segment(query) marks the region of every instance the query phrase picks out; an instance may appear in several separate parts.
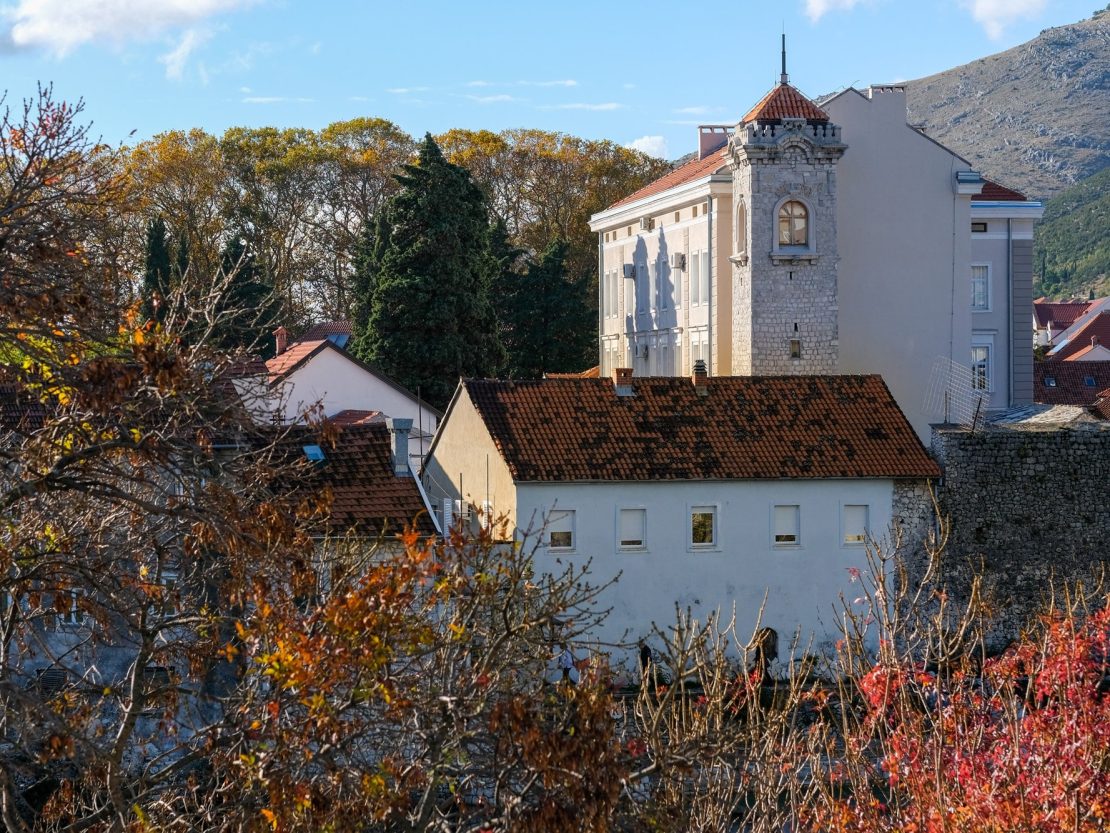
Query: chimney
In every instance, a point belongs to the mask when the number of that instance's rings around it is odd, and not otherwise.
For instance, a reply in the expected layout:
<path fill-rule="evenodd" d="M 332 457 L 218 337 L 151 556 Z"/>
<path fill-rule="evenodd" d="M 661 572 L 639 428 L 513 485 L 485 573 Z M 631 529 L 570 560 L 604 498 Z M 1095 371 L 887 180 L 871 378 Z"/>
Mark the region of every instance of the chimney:
<path fill-rule="evenodd" d="M 395 418 L 386 418 L 386 424 L 391 434 L 392 440 L 391 445 L 394 476 L 411 476 L 411 471 L 409 463 L 409 435 L 413 422 L 411 418 L 407 419 Z"/>
<path fill-rule="evenodd" d="M 704 159 L 714 152 L 722 148 L 727 144 L 730 127 L 726 125 L 698 125 L 698 132 L 699 147 L 698 160 Z"/>
<path fill-rule="evenodd" d="M 708 377 L 706 363 L 704 359 L 699 359 L 694 362 L 693 369 L 693 382 L 697 395 L 703 397 L 708 395 Z"/>
<path fill-rule="evenodd" d="M 272 333 L 275 339 L 276 355 L 282 355 L 286 350 L 288 345 L 289 333 L 287 329 L 283 326 L 279 326 Z"/>
<path fill-rule="evenodd" d="M 1091 335 L 1091 344 L 1092 348 L 1100 345 L 1100 339 L 1098 335 Z"/>
<path fill-rule="evenodd" d="M 615 368 L 614 373 L 615 392 L 618 397 L 630 397 L 634 395 L 632 384 L 633 372 L 632 368 Z"/>

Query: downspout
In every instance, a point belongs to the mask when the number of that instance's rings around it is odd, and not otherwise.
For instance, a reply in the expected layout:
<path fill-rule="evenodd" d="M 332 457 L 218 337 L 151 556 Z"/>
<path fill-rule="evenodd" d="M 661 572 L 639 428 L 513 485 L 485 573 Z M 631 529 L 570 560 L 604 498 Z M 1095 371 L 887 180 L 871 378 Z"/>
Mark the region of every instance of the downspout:
<path fill-rule="evenodd" d="M 1008 299 L 1007 310 L 1007 324 L 1006 328 L 1008 344 L 1007 350 L 1008 362 L 1008 407 L 1013 407 L 1015 402 L 1014 387 L 1014 363 L 1015 365 L 1013 334 L 1012 330 L 1014 317 L 1013 302 L 1013 287 L 1012 268 L 1013 260 L 1012 241 L 1012 218 L 1007 218 L 1007 295 Z"/>
<path fill-rule="evenodd" d="M 714 271 L 714 252 L 713 221 L 714 209 L 712 192 L 708 197 L 707 207 L 708 225 L 708 246 L 709 290 L 707 331 L 708 343 L 708 354 L 707 371 L 709 375 L 714 375 L 714 364 L 713 359 L 715 347 L 713 333 L 713 318 L 714 312 L 713 297 L 716 284 L 713 279 Z"/>

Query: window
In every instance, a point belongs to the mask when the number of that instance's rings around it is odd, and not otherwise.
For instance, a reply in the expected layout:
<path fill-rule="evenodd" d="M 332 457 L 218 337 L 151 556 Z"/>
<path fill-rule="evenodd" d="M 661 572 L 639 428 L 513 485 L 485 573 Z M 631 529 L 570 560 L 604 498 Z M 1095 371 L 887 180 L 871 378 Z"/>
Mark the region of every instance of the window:
<path fill-rule="evenodd" d="M 316 463 L 324 463 L 326 458 L 322 449 L 318 444 L 309 444 L 302 447 L 306 458 L 311 462 Z"/>
<path fill-rule="evenodd" d="M 1057 382 L 1055 377 L 1050 376 L 1046 376 L 1044 379 L 1044 386 L 1046 387 L 1053 388 L 1057 386 Z"/>
<path fill-rule="evenodd" d="M 624 313 L 626 317 L 635 315 L 635 281 L 632 279 L 624 279 Z"/>
<path fill-rule="evenodd" d="M 691 216 L 695 218 L 698 216 L 699 207 L 698 205 L 694 205 L 693 207 L 692 205 L 692 212 Z"/>
<path fill-rule="evenodd" d="M 690 293 L 691 301 L 691 305 L 696 306 L 702 304 L 702 299 L 700 287 L 700 254 L 696 252 L 692 252 L 689 257 Z"/>
<path fill-rule="evenodd" d="M 699 290 L 701 299 L 701 303 L 706 304 L 710 303 L 710 276 L 709 255 L 709 251 L 701 251 L 698 256 L 700 261 L 699 270 Z"/>
<path fill-rule="evenodd" d="M 548 535 L 548 545 L 551 550 L 573 550 L 575 545 L 575 510 L 557 510 L 553 509 L 548 513 L 546 526 Z"/>
<path fill-rule="evenodd" d="M 800 339 L 790 339 L 789 346 L 789 354 L 791 359 L 801 359 L 801 343 Z"/>
<path fill-rule="evenodd" d="M 690 510 L 690 543 L 693 548 L 711 548 L 717 545 L 717 531 L 716 524 L 717 510 L 715 506 L 693 506 Z"/>
<path fill-rule="evenodd" d="M 778 241 L 780 246 L 805 246 L 809 245 L 808 216 L 808 210 L 804 204 L 797 200 L 788 200 L 779 208 L 778 223 Z"/>
<path fill-rule="evenodd" d="M 636 287 L 636 312 L 641 315 L 648 313 L 651 300 L 651 288 L 649 284 L 646 264 L 637 264 L 635 281 Z"/>
<path fill-rule="evenodd" d="M 662 296 L 660 288 L 659 271 L 657 262 L 653 262 L 648 265 L 648 280 L 650 296 L 651 309 L 655 310 L 663 308 L 662 303 Z"/>
<path fill-rule="evenodd" d="M 993 339 L 989 336 L 977 336 L 973 335 L 971 351 L 972 375 L 973 389 L 989 392 L 993 392 Z"/>
<path fill-rule="evenodd" d="M 610 238 L 609 233 L 610 232 L 605 232 L 604 235 L 604 242 L 608 243 Z"/>
<path fill-rule="evenodd" d="M 971 229 L 972 233 L 985 233 L 988 229 L 988 225 L 986 221 L 976 221 L 971 223 Z"/>
<path fill-rule="evenodd" d="M 1085 386 L 1090 387 L 1096 387 L 1096 381 L 1093 376 L 1085 376 L 1083 381 Z"/>
<path fill-rule="evenodd" d="M 646 508 L 621 508 L 619 512 L 618 524 L 619 546 L 624 549 L 644 548 L 646 540 Z"/>
<path fill-rule="evenodd" d="M 748 233 L 747 224 L 747 215 L 746 206 L 742 204 L 737 208 L 736 249 L 736 254 L 743 255 L 747 254 L 747 237 Z"/>
<path fill-rule="evenodd" d="M 865 505 L 843 505 L 842 510 L 842 542 L 847 545 L 864 544 L 867 536 L 869 507 Z"/>
<path fill-rule="evenodd" d="M 677 223 L 680 221 L 680 211 L 675 211 L 674 214 L 674 222 Z"/>
<path fill-rule="evenodd" d="M 985 264 L 976 264 L 971 266 L 971 308 L 975 311 L 990 311 L 990 293 L 989 266 Z"/>
<path fill-rule="evenodd" d="M 63 594 L 62 599 L 62 603 L 65 609 L 59 610 L 62 624 L 77 626 L 84 622 L 85 614 L 83 609 L 80 604 L 80 595 L 79 591 L 71 591 L 67 594 Z"/>
<path fill-rule="evenodd" d="M 800 507 L 796 505 L 775 505 L 773 511 L 773 543 L 777 546 L 791 546 L 798 545 L 800 541 Z"/>
<path fill-rule="evenodd" d="M 691 354 L 689 367 L 692 368 L 694 363 L 699 360 L 706 362 L 706 366 L 709 367 L 708 331 L 707 327 L 691 328 L 690 337 L 690 348 Z M 690 369 L 680 364 L 684 376 L 688 369 Z"/>

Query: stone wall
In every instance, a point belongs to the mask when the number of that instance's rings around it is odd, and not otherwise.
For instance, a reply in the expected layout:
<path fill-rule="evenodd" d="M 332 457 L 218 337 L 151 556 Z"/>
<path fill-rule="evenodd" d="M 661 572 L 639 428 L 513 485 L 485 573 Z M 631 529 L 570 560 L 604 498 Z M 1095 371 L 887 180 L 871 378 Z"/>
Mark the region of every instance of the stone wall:
<path fill-rule="evenodd" d="M 1001 639 L 1014 636 L 1026 620 L 1043 605 L 1054 583 L 1083 581 L 1088 588 L 1094 587 L 1110 562 L 1110 424 L 1089 423 L 1065 427 L 993 427 L 973 433 L 961 428 L 934 428 L 933 451 L 945 471 L 937 495 L 943 513 L 951 519 L 951 535 L 940 573 L 950 595 L 965 600 L 973 574 L 982 568 L 985 592 L 997 611 L 995 634 Z"/>

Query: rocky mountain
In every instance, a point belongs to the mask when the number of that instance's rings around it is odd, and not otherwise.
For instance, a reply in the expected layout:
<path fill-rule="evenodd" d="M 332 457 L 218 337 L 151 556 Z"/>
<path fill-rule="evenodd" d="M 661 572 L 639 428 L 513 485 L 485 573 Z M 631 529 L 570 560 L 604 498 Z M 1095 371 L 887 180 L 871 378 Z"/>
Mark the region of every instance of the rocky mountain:
<path fill-rule="evenodd" d="M 1043 31 L 1037 38 L 1009 50 L 907 84 L 910 122 L 924 123 L 927 133 L 973 162 L 987 176 L 1036 198 L 1047 199 L 1110 165 L 1110 6 L 1084 21 Z"/>

